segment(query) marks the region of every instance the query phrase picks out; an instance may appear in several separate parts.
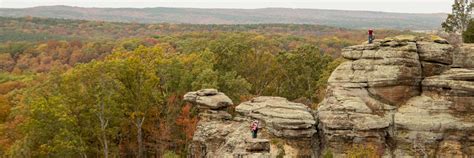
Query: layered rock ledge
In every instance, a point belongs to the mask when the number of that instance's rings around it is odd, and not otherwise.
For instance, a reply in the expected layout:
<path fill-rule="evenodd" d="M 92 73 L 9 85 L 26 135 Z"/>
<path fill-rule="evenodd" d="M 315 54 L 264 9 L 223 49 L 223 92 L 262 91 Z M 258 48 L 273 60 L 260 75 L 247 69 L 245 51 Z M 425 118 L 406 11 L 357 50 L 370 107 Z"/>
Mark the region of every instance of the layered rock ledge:
<path fill-rule="evenodd" d="M 301 138 L 299 137 L 311 138 L 316 132 L 316 127 L 315 129 L 316 122 L 314 117 L 310 109 L 306 106 L 304 104 L 291 102 L 285 98 L 279 97 L 266 97 L 264 96 L 255 98 L 247 102 L 242 103 L 236 107 L 236 111 L 240 113 L 241 115 L 246 116 L 263 121 L 264 125 L 268 130 L 272 134 L 278 137 L 293 138 Z"/>
<path fill-rule="evenodd" d="M 469 66 L 469 61 L 460 61 L 453 56 L 452 47 L 445 40 L 429 41 L 413 36 L 399 36 L 376 41 L 372 44 L 365 44 L 349 47 L 343 50 L 342 56 L 348 60 L 340 65 L 331 75 L 326 97 L 318 109 L 319 129 L 322 151 L 332 150 L 338 158 L 345 156 L 349 150 L 359 143 L 365 146 L 375 146 L 379 155 L 386 157 L 422 157 L 426 156 L 439 157 L 466 157 L 474 155 L 473 127 L 474 119 L 474 74 L 472 69 L 450 68 L 453 63 L 461 63 Z M 474 51 L 468 51 L 465 47 L 464 56 L 472 56 Z"/>

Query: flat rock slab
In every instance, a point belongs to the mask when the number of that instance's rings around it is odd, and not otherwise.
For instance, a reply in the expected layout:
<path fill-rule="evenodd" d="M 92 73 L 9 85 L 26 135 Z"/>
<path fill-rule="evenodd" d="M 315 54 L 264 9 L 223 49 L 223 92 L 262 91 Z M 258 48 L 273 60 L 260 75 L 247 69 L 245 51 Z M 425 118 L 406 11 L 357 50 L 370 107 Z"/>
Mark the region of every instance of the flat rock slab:
<path fill-rule="evenodd" d="M 183 100 L 190 102 L 199 106 L 199 108 L 216 110 L 224 108 L 233 105 L 232 101 L 228 96 L 221 92 L 215 89 L 204 89 L 194 92 L 189 92 L 184 95 Z"/>
<path fill-rule="evenodd" d="M 270 150 L 270 141 L 267 139 L 249 138 L 245 140 L 246 146 L 246 150 L 249 152 L 269 152 Z"/>

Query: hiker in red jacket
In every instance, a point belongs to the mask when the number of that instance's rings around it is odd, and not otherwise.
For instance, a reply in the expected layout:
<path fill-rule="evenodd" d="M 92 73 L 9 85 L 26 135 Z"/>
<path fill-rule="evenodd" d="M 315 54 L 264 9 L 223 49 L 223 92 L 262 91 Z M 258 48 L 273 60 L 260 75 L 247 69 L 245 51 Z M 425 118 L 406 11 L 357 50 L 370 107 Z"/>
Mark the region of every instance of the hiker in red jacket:
<path fill-rule="evenodd" d="M 374 42 L 372 41 L 376 38 L 375 37 L 373 33 L 373 31 L 374 30 L 370 29 L 368 31 L 368 43 L 370 44 Z"/>
<path fill-rule="evenodd" d="M 250 126 L 252 133 L 252 138 L 257 138 L 257 134 L 258 130 L 259 122 L 260 121 L 256 120 L 252 122 Z"/>

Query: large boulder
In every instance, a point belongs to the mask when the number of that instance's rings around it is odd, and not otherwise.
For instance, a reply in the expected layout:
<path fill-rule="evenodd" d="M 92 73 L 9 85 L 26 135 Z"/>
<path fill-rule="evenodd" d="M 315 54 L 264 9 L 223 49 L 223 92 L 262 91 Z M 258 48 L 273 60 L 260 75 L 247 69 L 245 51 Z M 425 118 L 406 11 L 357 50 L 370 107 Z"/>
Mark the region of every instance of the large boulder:
<path fill-rule="evenodd" d="M 420 58 L 420 59 L 422 66 L 422 71 L 423 77 L 427 77 L 435 75 L 438 75 L 450 68 L 450 66 L 453 62 L 453 48 L 451 45 L 447 44 L 443 44 L 432 42 L 428 42 L 420 41 L 422 42 L 417 42 L 418 51 Z"/>
<path fill-rule="evenodd" d="M 453 52 L 453 48 L 451 45 L 447 44 L 443 44 L 431 42 L 427 42 L 421 41 L 422 42 L 417 42 L 418 51 L 420 58 L 420 60 L 425 61 L 450 65 L 453 63 L 453 55 L 452 50 Z"/>
<path fill-rule="evenodd" d="M 304 104 L 291 102 L 285 98 L 277 97 L 267 97 L 264 96 L 260 97 L 256 97 L 249 101 L 242 103 L 236 107 L 236 111 L 245 116 L 255 119 L 261 120 L 266 128 L 274 135 L 278 137 L 293 138 L 299 138 L 303 137 L 310 138 L 316 133 L 316 127 L 315 129 L 316 122 L 314 117 L 310 109 L 306 106 Z"/>
<path fill-rule="evenodd" d="M 189 92 L 185 94 L 183 98 L 184 100 L 192 103 L 197 104 L 200 109 L 207 109 L 216 110 L 228 107 L 229 106 L 233 105 L 233 103 L 231 99 L 223 93 L 215 89 L 203 89 L 195 92 Z"/>

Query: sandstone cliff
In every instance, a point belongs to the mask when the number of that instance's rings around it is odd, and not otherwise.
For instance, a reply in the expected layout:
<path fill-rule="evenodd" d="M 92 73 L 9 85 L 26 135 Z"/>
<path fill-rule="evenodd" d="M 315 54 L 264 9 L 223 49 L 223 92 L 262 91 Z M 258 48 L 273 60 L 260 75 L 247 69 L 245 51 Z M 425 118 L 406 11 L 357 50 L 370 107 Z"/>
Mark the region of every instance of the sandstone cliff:
<path fill-rule="evenodd" d="M 356 147 L 371 147 L 372 152 L 384 157 L 472 157 L 474 153 L 474 72 L 471 58 L 474 54 L 471 44 L 463 46 L 463 52 L 453 56 L 452 47 L 444 40 L 429 41 L 413 36 L 400 36 L 376 41 L 372 44 L 364 44 L 345 48 L 342 54 L 347 60 L 334 71 L 328 81 L 327 95 L 315 112 L 302 104 L 292 102 L 280 97 L 258 97 L 236 106 L 237 116 L 231 116 L 225 109 L 233 104 L 229 98 L 216 90 L 208 89 L 186 94 L 184 98 L 198 106 L 200 110 L 200 121 L 190 149 L 193 157 L 319 157 L 330 152 L 336 157 L 344 157 Z M 250 139 L 249 124 L 254 118 L 262 122 L 258 139 Z"/>
<path fill-rule="evenodd" d="M 474 79 L 474 70 L 456 68 L 450 69 L 453 59 L 452 47 L 444 41 L 425 41 L 412 36 L 400 36 L 377 41 L 372 44 L 366 44 L 345 48 L 342 54 L 348 60 L 339 66 L 332 74 L 328 82 L 327 96 L 318 109 L 319 127 L 322 150 L 330 150 L 339 156 L 344 156 L 348 150 L 357 144 L 370 145 L 378 149 L 380 155 L 391 157 L 433 156 L 440 157 L 466 157 L 474 155 Z M 473 55 L 473 51 L 464 51 L 465 56 Z M 469 61 L 463 61 L 464 65 Z"/>

